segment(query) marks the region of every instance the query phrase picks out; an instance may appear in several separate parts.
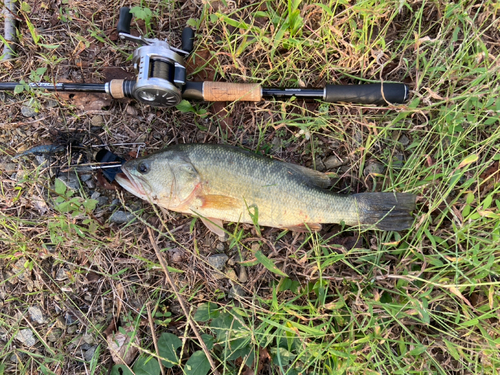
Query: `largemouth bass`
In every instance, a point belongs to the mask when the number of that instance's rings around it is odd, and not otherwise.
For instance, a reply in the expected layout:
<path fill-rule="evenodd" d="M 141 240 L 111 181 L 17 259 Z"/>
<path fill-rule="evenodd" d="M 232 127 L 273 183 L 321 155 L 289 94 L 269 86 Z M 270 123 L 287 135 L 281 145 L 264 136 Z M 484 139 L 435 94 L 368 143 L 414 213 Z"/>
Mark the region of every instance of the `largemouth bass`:
<path fill-rule="evenodd" d="M 381 230 L 392 230 L 397 231 L 409 228 L 414 221 L 410 213 L 415 207 L 415 195 L 403 193 L 363 193 L 347 196 L 335 194 L 325 189 L 330 179 L 322 173 L 300 166 L 275 160 L 231 146 L 207 144 L 183 144 L 172 146 L 148 156 L 129 161 L 122 165 L 122 174 L 117 175 L 116 181 L 132 194 L 170 210 L 199 216 L 208 228 L 219 235 L 223 235 L 223 221 L 246 223 L 258 222 L 261 226 L 285 228 L 297 231 L 320 230 L 322 223 L 343 223 L 350 225 L 373 226 Z"/>

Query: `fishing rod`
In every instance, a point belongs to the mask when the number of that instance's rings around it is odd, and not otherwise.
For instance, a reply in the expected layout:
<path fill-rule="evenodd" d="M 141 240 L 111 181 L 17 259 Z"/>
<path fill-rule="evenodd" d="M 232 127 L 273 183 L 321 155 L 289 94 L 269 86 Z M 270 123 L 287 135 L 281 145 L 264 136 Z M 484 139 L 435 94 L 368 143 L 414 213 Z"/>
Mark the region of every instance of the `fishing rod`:
<path fill-rule="evenodd" d="M 364 104 L 402 104 L 408 99 L 409 89 L 404 83 L 382 83 L 351 85 L 334 85 L 328 84 L 322 88 L 284 88 L 264 87 L 256 83 L 202 82 L 186 81 L 186 59 L 193 50 L 194 32 L 191 28 L 185 28 L 182 33 L 182 49 L 174 48 L 165 40 L 137 37 L 130 34 L 130 27 L 132 16 L 128 7 L 121 7 L 117 30 L 120 38 L 140 45 L 134 52 L 132 61 L 138 77 L 134 80 L 115 79 L 102 84 L 88 83 L 28 83 L 30 88 L 50 91 L 71 92 L 105 93 L 115 99 L 130 98 L 155 107 L 171 107 L 177 105 L 184 99 L 210 102 L 231 101 L 248 101 L 257 102 L 267 98 L 295 98 L 318 99 L 328 102 L 344 102 Z M 20 84 L 13 82 L 0 83 L 0 91 L 13 90 Z"/>

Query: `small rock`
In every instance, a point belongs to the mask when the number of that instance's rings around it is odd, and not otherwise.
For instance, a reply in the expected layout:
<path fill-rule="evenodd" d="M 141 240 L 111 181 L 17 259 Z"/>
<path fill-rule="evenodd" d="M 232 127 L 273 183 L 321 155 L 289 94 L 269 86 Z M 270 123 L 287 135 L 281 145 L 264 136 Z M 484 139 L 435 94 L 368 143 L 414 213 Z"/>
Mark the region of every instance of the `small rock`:
<path fill-rule="evenodd" d="M 86 334 L 83 334 L 82 339 L 84 342 L 90 345 L 96 344 L 95 343 L 95 341 L 94 336 L 88 333 L 84 333 Z"/>
<path fill-rule="evenodd" d="M 216 249 L 220 252 L 224 252 L 225 246 L 224 248 L 224 243 L 220 242 L 216 245 Z"/>
<path fill-rule="evenodd" d="M 233 281 L 237 281 L 238 279 L 238 277 L 234 269 L 232 267 L 225 272 L 226 277 L 231 280 Z"/>
<path fill-rule="evenodd" d="M 110 205 L 110 209 L 113 210 L 114 208 L 115 207 L 119 205 L 120 204 L 120 200 L 118 198 L 114 198 L 116 199 L 113 199 Z"/>
<path fill-rule="evenodd" d="M 17 169 L 17 165 L 16 163 L 4 162 L 0 162 L 0 171 L 2 171 L 7 173 L 11 173 L 16 171 Z"/>
<path fill-rule="evenodd" d="M 73 326 L 69 326 L 67 329 L 67 333 L 69 334 L 73 334 L 74 333 L 78 330 L 78 326 L 74 325 Z"/>
<path fill-rule="evenodd" d="M 58 328 L 50 330 L 50 331 L 47 336 L 47 340 L 50 342 L 55 342 L 60 338 L 62 333 L 61 329 L 56 329 Z"/>
<path fill-rule="evenodd" d="M 126 107 L 126 113 L 130 115 L 135 117 L 136 115 L 137 117 L 138 112 L 136 108 L 132 106 L 130 106 L 130 105 Z"/>
<path fill-rule="evenodd" d="M 50 99 L 44 104 L 45 108 L 53 108 L 58 106 L 58 102 L 56 100 Z"/>
<path fill-rule="evenodd" d="M 404 135 L 402 135 L 399 139 L 398 141 L 404 146 L 407 146 L 410 142 L 410 141 L 408 137 Z"/>
<path fill-rule="evenodd" d="M 107 336 L 108 347 L 111 354 L 113 360 L 115 364 L 129 364 L 133 361 L 136 356 L 138 352 L 138 348 L 134 345 L 130 345 L 130 341 L 133 340 L 135 345 L 139 345 L 140 341 L 138 335 L 133 326 L 124 326 L 125 333 L 119 332 Z"/>
<path fill-rule="evenodd" d="M 0 341 L 7 341 L 8 338 L 7 331 L 6 329 L 0 326 Z"/>
<path fill-rule="evenodd" d="M 18 364 L 20 362 L 24 360 L 25 354 L 21 352 L 15 351 L 10 357 L 10 361 L 14 363 L 14 364 Z"/>
<path fill-rule="evenodd" d="M 236 284 L 232 286 L 228 293 L 228 298 L 233 299 L 239 297 L 245 297 L 246 293 L 242 287 Z"/>
<path fill-rule="evenodd" d="M 98 127 L 104 124 L 104 119 L 102 115 L 96 115 L 91 118 L 91 122 L 92 126 L 94 126 Z"/>
<path fill-rule="evenodd" d="M 91 195 L 91 197 L 90 198 L 94 200 L 97 200 L 100 196 L 101 195 L 100 192 L 96 191 L 94 191 Z"/>
<path fill-rule="evenodd" d="M 72 312 L 68 311 L 65 315 L 65 321 L 67 325 L 71 325 L 77 322 L 78 322 L 78 317 L 73 314 Z"/>
<path fill-rule="evenodd" d="M 364 169 L 364 173 L 366 177 L 367 176 L 371 174 L 383 174 L 385 169 L 385 167 L 381 164 L 373 160 L 369 160 L 367 163 L 367 164 Z"/>
<path fill-rule="evenodd" d="M 38 113 L 35 109 L 29 106 L 25 105 L 24 104 L 21 108 L 21 113 L 23 116 L 28 118 L 35 117 Z"/>
<path fill-rule="evenodd" d="M 213 274 L 214 278 L 218 280 L 221 279 L 225 278 L 225 275 L 221 272 L 219 272 L 223 270 L 226 263 L 229 257 L 225 254 L 215 254 L 210 256 L 207 260 L 210 265 L 216 270 Z"/>
<path fill-rule="evenodd" d="M 85 182 L 91 179 L 92 177 L 92 175 L 90 174 L 83 174 L 81 175 L 80 176 L 80 180 L 83 182 Z"/>
<path fill-rule="evenodd" d="M 12 283 L 16 283 L 17 279 L 22 280 L 26 279 L 25 278 L 25 273 L 26 269 L 25 266 L 26 260 L 25 258 L 21 258 L 12 266 L 11 270 L 14 276 L 13 280 L 12 278 Z"/>
<path fill-rule="evenodd" d="M 63 281 L 67 279 L 68 277 L 68 270 L 64 268 L 60 268 L 56 273 L 55 280 L 59 281 Z"/>
<path fill-rule="evenodd" d="M 281 152 L 283 144 L 283 143 L 282 139 L 278 137 L 274 137 L 271 143 L 272 145 L 272 152 L 276 154 L 277 153 Z"/>
<path fill-rule="evenodd" d="M 95 181 L 92 179 L 85 181 L 85 183 L 89 189 L 95 189 L 96 185 Z"/>
<path fill-rule="evenodd" d="M 178 263 L 183 261 L 184 259 L 184 255 L 181 249 L 175 249 L 171 252 L 170 259 L 171 261 L 175 263 Z"/>
<path fill-rule="evenodd" d="M 336 156 L 334 155 L 332 155 L 328 157 L 324 162 L 326 169 L 332 169 L 340 166 L 344 164 L 345 162 L 341 160 Z"/>
<path fill-rule="evenodd" d="M 98 199 L 98 205 L 101 206 L 108 204 L 109 200 L 109 198 L 104 196 L 100 196 Z"/>
<path fill-rule="evenodd" d="M 86 361 L 89 362 L 91 361 L 95 353 L 96 347 L 97 346 L 93 346 L 89 348 L 89 349 L 85 351 L 83 356 Z"/>
<path fill-rule="evenodd" d="M 317 159 L 316 161 L 316 165 L 315 169 L 320 172 L 324 172 L 326 168 L 325 164 L 324 163 L 321 159 Z"/>
<path fill-rule="evenodd" d="M 28 308 L 28 312 L 30 316 L 31 319 L 35 322 L 39 324 L 43 324 L 47 322 L 46 318 L 44 314 L 41 309 L 37 306 L 32 306 Z"/>
<path fill-rule="evenodd" d="M 64 183 L 67 187 L 68 188 L 75 191 L 79 189 L 80 185 L 77 174 L 74 172 L 67 172 L 58 177 L 59 180 Z"/>
<path fill-rule="evenodd" d="M 17 335 L 16 334 L 16 339 L 20 341 L 23 344 L 29 347 L 30 347 L 36 344 L 36 340 L 31 329 L 24 329 L 20 331 L 19 331 Z"/>
<path fill-rule="evenodd" d="M 246 283 L 248 280 L 248 274 L 245 266 L 240 266 L 240 271 L 238 279 L 240 283 Z"/>
<path fill-rule="evenodd" d="M 61 316 L 60 316 L 58 317 L 57 318 L 55 324 L 56 327 L 62 329 L 66 329 L 66 323 L 65 319 Z"/>
<path fill-rule="evenodd" d="M 135 220 L 135 216 L 131 213 L 122 211 L 118 210 L 120 211 L 116 211 L 110 216 L 109 220 L 111 223 L 122 224 L 128 223 L 134 220 Z"/>

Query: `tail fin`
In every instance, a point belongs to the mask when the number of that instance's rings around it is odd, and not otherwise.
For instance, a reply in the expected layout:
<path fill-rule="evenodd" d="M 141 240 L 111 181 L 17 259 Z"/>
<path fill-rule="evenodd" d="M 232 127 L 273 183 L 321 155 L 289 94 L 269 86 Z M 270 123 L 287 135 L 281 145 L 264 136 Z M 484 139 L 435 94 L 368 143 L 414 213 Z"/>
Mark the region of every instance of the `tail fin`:
<path fill-rule="evenodd" d="M 398 231 L 410 228 L 414 220 L 410 213 L 415 207 L 416 196 L 412 194 L 402 193 L 361 193 L 354 195 L 358 204 L 361 224 L 370 224 L 375 225 L 378 229 L 388 231 Z"/>

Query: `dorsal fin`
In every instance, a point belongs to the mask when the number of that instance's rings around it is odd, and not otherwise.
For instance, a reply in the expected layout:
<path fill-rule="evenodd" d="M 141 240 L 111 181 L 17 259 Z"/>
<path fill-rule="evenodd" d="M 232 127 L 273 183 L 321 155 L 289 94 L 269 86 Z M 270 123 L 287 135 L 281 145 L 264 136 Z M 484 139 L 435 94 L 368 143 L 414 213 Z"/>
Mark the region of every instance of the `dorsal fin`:
<path fill-rule="evenodd" d="M 287 167 L 304 176 L 314 185 L 321 188 L 328 188 L 331 184 L 330 178 L 325 174 L 321 172 L 305 167 L 289 163 L 285 163 Z"/>

